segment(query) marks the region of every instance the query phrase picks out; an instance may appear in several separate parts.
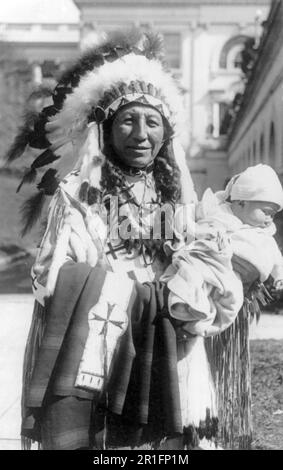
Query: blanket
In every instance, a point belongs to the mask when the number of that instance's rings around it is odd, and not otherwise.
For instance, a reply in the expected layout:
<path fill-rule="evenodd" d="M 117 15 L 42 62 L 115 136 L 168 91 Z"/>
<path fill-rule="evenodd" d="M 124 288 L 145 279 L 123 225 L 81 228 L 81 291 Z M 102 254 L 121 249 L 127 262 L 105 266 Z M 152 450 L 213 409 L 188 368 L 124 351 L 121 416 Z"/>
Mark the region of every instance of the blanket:
<path fill-rule="evenodd" d="M 22 435 L 40 441 L 40 415 L 46 404 L 56 396 L 74 396 L 93 401 L 96 408 L 102 407 L 115 422 L 132 423 L 138 428 L 143 428 L 144 440 L 160 439 L 165 436 L 178 434 L 183 432 L 180 404 L 177 364 L 177 345 L 175 329 L 167 310 L 168 289 L 165 285 L 158 282 L 146 284 L 135 283 L 127 311 L 128 317 L 128 326 L 120 341 L 119 346 L 115 352 L 113 371 L 109 379 L 107 388 L 102 395 L 97 396 L 95 391 L 82 390 L 74 386 L 86 340 L 89 332 L 88 313 L 93 305 L 97 303 L 107 271 L 100 268 L 93 268 L 81 263 L 67 262 L 60 270 L 54 295 L 45 308 L 44 320 L 40 339 L 38 327 L 31 333 L 25 359 Z M 30 348 L 35 344 L 39 345 L 32 352 Z M 99 418 L 95 423 L 99 427 Z"/>
<path fill-rule="evenodd" d="M 233 323 L 243 303 L 243 287 L 239 276 L 233 271 L 231 262 L 232 254 L 228 239 L 220 244 L 216 239 L 208 240 L 203 239 L 195 241 L 175 255 L 171 266 L 161 279 L 168 282 L 168 287 L 172 294 L 169 299 L 169 309 L 172 316 L 187 322 L 186 328 L 190 333 L 205 336 L 209 336 L 221 333 Z M 188 309 L 182 314 L 172 311 L 172 307 L 179 302 L 187 305 Z"/>

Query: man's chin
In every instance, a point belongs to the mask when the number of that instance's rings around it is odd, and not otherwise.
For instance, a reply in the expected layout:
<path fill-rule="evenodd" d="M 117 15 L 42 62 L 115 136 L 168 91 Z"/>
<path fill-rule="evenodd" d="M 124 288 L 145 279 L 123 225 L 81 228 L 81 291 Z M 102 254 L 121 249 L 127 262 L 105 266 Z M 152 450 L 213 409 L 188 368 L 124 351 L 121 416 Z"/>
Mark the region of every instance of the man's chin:
<path fill-rule="evenodd" d="M 142 156 L 131 156 L 133 157 L 126 160 L 124 160 L 124 163 L 130 166 L 137 168 L 143 168 L 150 164 L 153 160 L 150 156 L 146 158 Z"/>

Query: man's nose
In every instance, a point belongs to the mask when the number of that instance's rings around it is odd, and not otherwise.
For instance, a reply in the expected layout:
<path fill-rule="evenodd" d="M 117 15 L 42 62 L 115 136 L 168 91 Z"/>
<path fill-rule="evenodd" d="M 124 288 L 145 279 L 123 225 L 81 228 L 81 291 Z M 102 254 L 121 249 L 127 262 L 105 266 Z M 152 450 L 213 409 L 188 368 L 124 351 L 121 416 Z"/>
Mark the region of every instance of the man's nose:
<path fill-rule="evenodd" d="M 133 136 L 136 140 L 141 141 L 145 140 L 147 137 L 147 130 L 145 121 L 142 118 L 135 123 L 133 130 Z"/>

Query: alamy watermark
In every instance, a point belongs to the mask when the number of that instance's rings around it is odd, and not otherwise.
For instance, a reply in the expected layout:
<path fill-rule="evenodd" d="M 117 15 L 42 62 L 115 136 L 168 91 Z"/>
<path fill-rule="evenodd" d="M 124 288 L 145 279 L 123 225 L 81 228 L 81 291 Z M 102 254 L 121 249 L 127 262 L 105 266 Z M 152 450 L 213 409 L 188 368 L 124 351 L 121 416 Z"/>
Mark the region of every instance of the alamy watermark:
<path fill-rule="evenodd" d="M 195 208 L 194 204 L 173 204 L 167 203 L 160 205 L 154 202 L 145 204 L 139 206 L 133 203 L 131 204 L 126 203 L 123 205 L 119 204 L 118 196 L 112 196 L 108 198 L 108 211 L 104 204 L 97 204 L 95 210 L 98 214 L 107 228 L 107 235 L 113 240 L 118 239 L 127 240 L 132 239 L 155 240 L 159 240 L 163 239 L 172 240 L 176 233 L 182 234 L 189 233 L 193 237 L 194 235 Z"/>

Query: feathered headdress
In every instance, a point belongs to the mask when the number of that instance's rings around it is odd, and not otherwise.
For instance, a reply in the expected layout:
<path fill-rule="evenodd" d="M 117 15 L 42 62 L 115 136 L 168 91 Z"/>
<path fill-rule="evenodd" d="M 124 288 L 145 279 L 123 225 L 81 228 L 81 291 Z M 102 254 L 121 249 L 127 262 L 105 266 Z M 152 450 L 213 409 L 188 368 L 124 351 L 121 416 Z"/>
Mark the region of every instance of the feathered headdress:
<path fill-rule="evenodd" d="M 25 232 L 34 224 L 41 210 L 45 195 L 53 195 L 58 185 L 70 170 L 76 168 L 79 172 L 82 184 L 99 189 L 100 170 L 104 160 L 99 143 L 103 140 L 101 123 L 112 116 L 121 107 L 131 102 L 137 102 L 155 107 L 167 121 L 173 135 L 183 120 L 182 111 L 182 99 L 174 80 L 163 64 L 162 42 L 159 36 L 154 34 L 144 34 L 136 30 L 126 34 L 116 33 L 108 37 L 98 46 L 87 51 L 76 64 L 64 73 L 52 94 L 53 103 L 45 108 L 35 117 L 24 125 L 8 154 L 9 163 L 19 157 L 27 146 L 44 150 L 33 162 L 30 169 L 26 172 L 18 189 L 25 183 L 35 181 L 38 168 L 49 167 L 37 185 L 38 193 L 25 202 L 23 210 Z M 181 165 L 183 170 L 185 166 L 184 161 Z M 190 178 L 187 170 L 186 176 Z M 187 181 L 183 186 L 189 185 Z"/>

